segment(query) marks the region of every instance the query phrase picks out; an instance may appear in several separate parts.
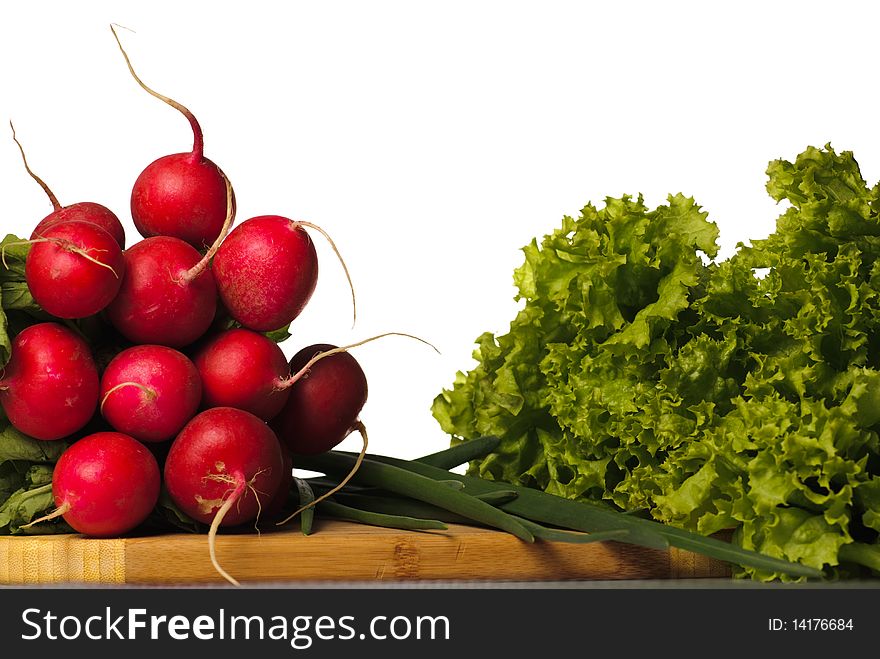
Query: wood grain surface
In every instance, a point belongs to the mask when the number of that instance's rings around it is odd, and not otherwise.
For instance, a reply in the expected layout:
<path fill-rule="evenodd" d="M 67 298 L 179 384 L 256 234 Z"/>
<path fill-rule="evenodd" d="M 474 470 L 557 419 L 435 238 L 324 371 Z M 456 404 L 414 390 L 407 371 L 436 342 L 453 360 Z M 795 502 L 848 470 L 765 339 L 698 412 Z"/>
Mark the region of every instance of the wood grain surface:
<path fill-rule="evenodd" d="M 217 558 L 225 569 L 241 582 L 364 581 L 461 580 L 466 581 L 533 581 L 700 578 L 730 576 L 728 564 L 681 550 L 658 551 L 615 542 L 600 542 L 580 545 L 549 542 L 525 543 L 505 533 L 466 526 L 451 525 L 448 531 L 415 532 L 394 530 L 332 520 L 317 520 L 313 534 L 305 537 L 295 528 L 263 533 L 222 534 L 217 540 Z M 82 583 L 159 585 L 223 583 L 210 562 L 206 535 L 167 534 L 107 540 L 88 539 L 77 535 L 0 537 L 0 584 Z"/>

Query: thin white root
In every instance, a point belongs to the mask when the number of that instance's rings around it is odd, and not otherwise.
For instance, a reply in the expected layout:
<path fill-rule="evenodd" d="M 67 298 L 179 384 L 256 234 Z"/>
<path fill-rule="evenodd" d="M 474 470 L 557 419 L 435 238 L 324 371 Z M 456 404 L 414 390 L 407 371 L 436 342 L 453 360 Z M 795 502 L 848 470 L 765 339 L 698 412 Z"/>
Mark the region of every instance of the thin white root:
<path fill-rule="evenodd" d="M 296 373 L 283 380 L 276 381 L 277 389 L 287 389 L 304 376 L 314 364 L 326 357 L 344 352 L 354 348 L 387 336 L 401 336 L 414 339 L 423 343 L 429 346 L 439 354 L 439 350 L 434 345 L 427 341 L 416 336 L 404 333 L 396 332 L 387 332 L 344 346 L 334 348 L 318 353 L 314 356 Z"/>
<path fill-rule="evenodd" d="M 341 264 L 350 287 L 352 300 L 353 312 L 353 327 L 356 322 L 356 304 L 355 293 L 352 280 L 349 273 L 347 266 L 340 253 L 335 243 L 329 235 L 324 229 L 317 225 L 307 221 L 298 220 L 294 222 L 299 225 L 311 228 L 319 232 L 327 240 Z"/>
<path fill-rule="evenodd" d="M 217 559 L 216 554 L 216 536 L 223 519 L 230 509 L 238 500 L 248 485 L 241 474 L 236 474 L 237 484 L 215 515 L 210 527 L 208 536 L 210 557 L 212 564 L 219 574 L 230 583 L 235 586 L 240 587 L 241 585 L 238 581 L 222 568 Z"/>
<path fill-rule="evenodd" d="M 235 194 L 230 180 L 222 171 L 218 170 L 223 177 L 226 191 L 227 213 L 219 235 L 200 261 L 182 276 L 178 283 L 189 283 L 199 276 L 206 270 L 221 244 L 229 232 L 235 217 L 237 208 Z"/>
<path fill-rule="evenodd" d="M 127 386 L 133 386 L 139 389 L 144 393 L 153 398 L 156 398 L 156 392 L 153 390 L 140 383 L 128 381 L 116 385 L 107 391 L 100 403 L 99 410 L 103 415 L 103 410 L 106 403 L 111 394 Z"/>
<path fill-rule="evenodd" d="M 53 512 L 49 514 L 32 521 L 25 525 L 23 525 L 19 528 L 29 528 L 39 523 L 55 519 L 67 513 L 71 509 L 71 505 L 67 502 L 65 502 Z"/>
<path fill-rule="evenodd" d="M 118 280 L 119 276 L 113 267 L 89 255 L 88 250 L 79 247 L 74 243 L 67 239 L 52 237 L 49 238 L 41 237 L 29 240 L 15 241 L 4 244 L 0 250 L 0 261 L 6 269 L 10 269 L 6 260 L 6 252 L 9 247 L 49 242 L 54 244 L 59 248 L 78 255 L 94 263 L 99 266 L 110 270 Z M 94 249 L 90 250 L 102 253 L 107 250 Z"/>
<path fill-rule="evenodd" d="M 182 104 L 172 99 L 157 92 L 146 85 L 135 72 L 128 55 L 123 47 L 113 23 L 110 27 L 114 37 L 127 65 L 129 72 L 140 87 L 152 96 L 162 101 L 183 114 L 190 123 L 194 133 L 194 143 L 193 152 L 198 154 L 201 159 L 203 152 L 203 140 L 201 128 L 192 112 Z"/>
<path fill-rule="evenodd" d="M 118 280 L 119 276 L 113 267 L 108 264 L 104 263 L 88 254 L 88 250 L 78 247 L 70 241 L 61 239 L 51 238 L 50 237 L 49 242 L 55 242 L 62 248 L 72 253 L 74 253 L 94 263 L 99 266 L 107 269 L 111 271 Z M 106 250 L 92 250 L 102 252 Z"/>
<path fill-rule="evenodd" d="M 288 522 L 307 509 L 314 506 L 321 501 L 326 499 L 334 494 L 344 487 L 358 471 L 362 463 L 368 448 L 368 438 L 365 426 L 359 419 L 355 424 L 354 429 L 358 431 L 362 438 L 363 443 L 362 448 L 352 468 L 342 481 L 333 488 L 319 497 L 302 506 L 289 516 L 275 525 L 282 525 Z"/>

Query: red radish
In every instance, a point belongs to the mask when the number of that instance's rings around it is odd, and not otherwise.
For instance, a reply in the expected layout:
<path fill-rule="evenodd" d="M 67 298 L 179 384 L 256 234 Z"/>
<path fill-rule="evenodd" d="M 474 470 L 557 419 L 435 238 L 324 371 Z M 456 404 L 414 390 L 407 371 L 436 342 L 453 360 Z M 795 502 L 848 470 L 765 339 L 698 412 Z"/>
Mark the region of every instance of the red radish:
<path fill-rule="evenodd" d="M 168 493 L 178 507 L 195 520 L 211 524 L 209 535 L 209 548 L 212 562 L 219 573 L 232 583 L 239 584 L 217 563 L 214 540 L 219 527 L 239 525 L 255 519 L 277 491 L 283 479 L 283 456 L 280 443 L 270 428 L 259 418 L 247 412 L 229 407 L 218 407 L 201 412 L 186 425 L 174 441 L 165 462 L 164 475 Z"/>
<path fill-rule="evenodd" d="M 100 412 L 112 427 L 143 442 L 160 442 L 173 438 L 197 412 L 201 396 L 201 381 L 195 366 L 185 355 L 174 349 L 158 345 L 138 345 L 122 351 L 109 362 L 101 378 L 100 395 Z"/>
<path fill-rule="evenodd" d="M 42 440 L 56 440 L 67 436 L 83 428 L 93 416 L 98 400 L 99 376 L 93 357 L 86 342 L 71 330 L 59 324 L 50 322 L 29 326 L 18 334 L 12 342 L 11 357 L 0 380 L 0 403 L 11 424 L 23 433 Z"/>
<path fill-rule="evenodd" d="M 367 399 L 368 389 L 366 376 L 356 359 L 349 352 L 335 352 L 312 363 L 308 368 L 308 375 L 299 379 L 289 390 L 289 398 L 281 413 L 277 416 L 272 425 L 281 441 L 295 454 L 312 455 L 323 453 L 334 448 L 357 427 L 358 417 Z M 290 362 L 291 372 L 298 373 L 315 357 L 340 348 L 329 344 L 315 344 L 302 349 L 294 355 Z"/>
<path fill-rule="evenodd" d="M 368 438 L 365 426 L 358 418 L 367 398 L 367 379 L 359 364 L 345 349 L 328 344 L 316 344 L 302 349 L 290 360 L 291 371 L 298 375 L 290 378 L 296 382 L 290 389 L 290 396 L 283 410 L 273 423 L 273 427 L 282 443 L 294 454 L 312 455 L 330 451 L 354 430 L 358 430 L 363 440 L 362 450 L 349 474 L 332 489 L 308 504 L 303 505 L 278 524 L 284 524 L 307 508 L 330 496 L 346 485 L 358 470 L 368 447 Z"/>
<path fill-rule="evenodd" d="M 98 432 L 80 439 L 62 453 L 53 471 L 52 490 L 57 508 L 54 512 L 31 523 L 34 524 L 60 516 L 78 532 L 92 537 L 105 538 L 120 536 L 132 530 L 147 518 L 157 503 L 160 490 L 160 472 L 156 459 L 146 447 L 130 436 L 116 432 Z"/>
<path fill-rule="evenodd" d="M 284 524 L 304 510 L 327 498 L 345 486 L 358 470 L 368 448 L 368 438 L 365 426 L 358 418 L 366 401 L 368 390 L 366 376 L 357 361 L 347 351 L 352 348 L 386 336 L 396 335 L 416 339 L 436 349 L 432 344 L 409 334 L 389 332 L 343 347 L 338 347 L 328 344 L 315 344 L 302 349 L 291 359 L 290 366 L 292 374 L 284 384 L 290 388 L 289 398 L 281 412 L 272 422 L 272 427 L 283 444 L 294 454 L 313 455 L 330 451 L 356 429 L 363 439 L 362 449 L 349 474 L 332 489 L 308 504 L 302 506 L 278 524 Z"/>
<path fill-rule="evenodd" d="M 31 235 L 31 239 L 42 237 L 45 231 L 61 223 L 72 221 L 80 221 L 95 225 L 107 231 L 113 238 L 122 250 L 125 246 L 125 238 L 124 229 L 118 217 L 110 210 L 104 206 L 93 202 L 80 202 L 62 208 L 57 198 L 45 182 L 30 169 L 22 146 L 16 138 L 14 126 L 10 121 L 14 140 L 20 151 L 26 172 L 40 185 L 51 201 L 54 211 L 38 223 Z"/>
<path fill-rule="evenodd" d="M 290 372 L 287 359 L 279 346 L 265 335 L 246 329 L 237 328 L 220 332 L 203 345 L 192 358 L 202 380 L 202 406 L 206 408 L 227 406 L 245 410 L 267 421 L 279 413 L 287 400 L 290 391 L 284 384 Z"/>
<path fill-rule="evenodd" d="M 190 123 L 194 136 L 192 152 L 173 154 L 159 158 L 145 168 L 134 184 L 131 196 L 131 213 L 135 225 L 142 237 L 173 236 L 201 249 L 211 245 L 222 233 L 227 210 L 226 187 L 226 176 L 215 163 L 204 157 L 203 131 L 194 115 L 185 106 L 147 87 L 136 74 L 114 28 L 110 26 L 132 76 L 145 91 L 182 113 Z"/>
<path fill-rule="evenodd" d="M 49 314 L 66 319 L 84 318 L 96 314 L 107 306 L 119 291 L 124 274 L 125 264 L 121 250 L 112 236 L 99 226 L 81 221 L 69 221 L 56 224 L 45 230 L 40 238 L 35 239 L 26 259 L 25 277 L 30 291 L 35 301 Z"/>
<path fill-rule="evenodd" d="M 120 249 L 124 249 L 125 243 L 124 228 L 116 215 L 107 208 L 99 204 L 91 202 L 80 202 L 66 207 L 61 207 L 40 221 L 31 234 L 31 239 L 42 237 L 46 231 L 60 224 L 72 221 L 80 221 L 89 223 L 103 229 L 113 237 Z"/>
<path fill-rule="evenodd" d="M 253 217 L 243 222 L 230 233 L 218 250 L 212 265 L 220 297 L 232 317 L 246 328 L 263 332 L 275 330 L 287 325 L 300 314 L 315 290 L 318 273 L 317 255 L 312 241 L 304 227 L 314 228 L 325 236 L 339 257 L 335 244 L 323 230 L 313 224 L 274 215 Z M 339 256 L 352 291 L 352 302 L 354 307 L 354 292 L 346 266 Z"/>
<path fill-rule="evenodd" d="M 189 244 L 177 238 L 160 236 L 144 239 L 125 251 L 126 274 L 119 292 L 107 309 L 107 316 L 114 327 L 134 344 L 157 344 L 178 348 L 188 345 L 202 336 L 212 324 L 217 308 L 217 293 L 213 275 L 208 266 L 234 217 L 235 205 L 231 186 L 227 180 L 227 214 L 223 232 L 203 257 Z"/>
<path fill-rule="evenodd" d="M 141 240 L 124 252 L 127 275 L 116 297 L 107 310 L 109 321 L 131 342 L 139 344 L 158 344 L 174 347 L 183 347 L 196 340 L 211 326 L 216 310 L 216 286 L 210 272 L 198 265 L 203 258 L 192 246 L 176 238 L 160 236 Z"/>

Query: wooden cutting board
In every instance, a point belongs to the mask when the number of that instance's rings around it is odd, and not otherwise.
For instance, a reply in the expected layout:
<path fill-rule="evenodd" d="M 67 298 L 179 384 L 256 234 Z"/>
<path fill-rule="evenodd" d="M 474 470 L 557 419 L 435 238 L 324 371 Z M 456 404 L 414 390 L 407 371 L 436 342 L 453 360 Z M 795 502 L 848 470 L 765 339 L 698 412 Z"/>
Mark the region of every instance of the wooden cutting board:
<path fill-rule="evenodd" d="M 316 520 L 313 535 L 303 536 L 297 527 L 259 534 L 224 534 L 217 538 L 217 557 L 224 569 L 243 582 L 467 580 L 472 581 L 535 581 L 725 577 L 731 575 L 728 564 L 680 550 L 657 551 L 615 542 L 600 542 L 582 545 L 548 542 L 525 543 L 505 533 L 467 526 L 451 525 L 447 531 L 409 532 L 331 520 Z M 167 534 L 107 540 L 88 539 L 77 535 L 0 537 L 0 584 L 83 583 L 162 585 L 223 583 L 210 562 L 206 535 Z"/>

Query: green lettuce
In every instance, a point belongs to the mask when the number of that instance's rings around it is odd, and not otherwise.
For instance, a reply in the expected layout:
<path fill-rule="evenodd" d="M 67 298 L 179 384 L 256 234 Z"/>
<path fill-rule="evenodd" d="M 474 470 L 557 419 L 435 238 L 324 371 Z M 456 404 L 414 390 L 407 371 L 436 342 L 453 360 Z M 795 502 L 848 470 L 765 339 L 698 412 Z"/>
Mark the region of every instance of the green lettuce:
<path fill-rule="evenodd" d="M 647 511 L 654 519 L 706 534 L 729 530 L 741 546 L 846 576 L 876 569 L 880 559 L 880 246 L 880 187 L 868 187 L 851 152 L 836 153 L 829 145 L 808 149 L 792 162 L 778 160 L 769 164 L 767 189 L 772 198 L 787 205 L 770 237 L 740 246 L 732 258 L 716 263 L 718 230 L 694 200 L 677 194 L 652 211 L 639 198 L 606 199 L 602 209 L 587 204 L 577 219 L 565 216 L 559 229 L 524 248 L 525 261 L 513 276 L 523 305 L 505 335 L 480 335 L 474 355 L 477 364 L 434 399 L 433 415 L 455 441 L 493 434 L 502 440 L 496 452 L 470 465 L 470 472 L 491 479 L 528 485 L 573 499 L 603 499 L 626 511 Z M 756 579 L 772 579 L 780 575 L 748 571 Z"/>

